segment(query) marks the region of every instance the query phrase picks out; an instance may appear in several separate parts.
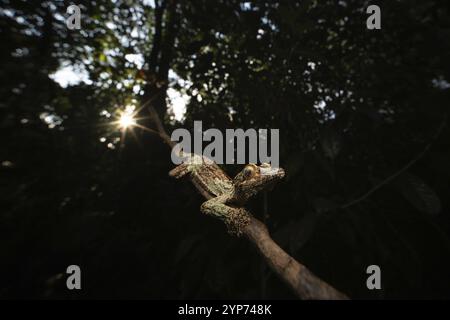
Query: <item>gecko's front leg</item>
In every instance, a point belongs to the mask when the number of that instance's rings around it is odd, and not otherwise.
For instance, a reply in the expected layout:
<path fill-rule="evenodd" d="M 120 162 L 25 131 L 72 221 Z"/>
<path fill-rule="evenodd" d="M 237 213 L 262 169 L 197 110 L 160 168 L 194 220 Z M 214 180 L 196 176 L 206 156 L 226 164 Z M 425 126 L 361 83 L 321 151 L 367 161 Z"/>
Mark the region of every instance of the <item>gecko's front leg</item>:
<path fill-rule="evenodd" d="M 230 206 L 226 204 L 229 199 L 229 195 L 224 195 L 217 197 L 213 198 L 205 202 L 201 206 L 201 211 L 206 214 L 211 215 L 220 219 L 226 224 L 229 233 L 235 235 L 240 236 L 244 227 L 248 225 L 250 221 L 250 213 L 243 208 L 237 208 Z"/>

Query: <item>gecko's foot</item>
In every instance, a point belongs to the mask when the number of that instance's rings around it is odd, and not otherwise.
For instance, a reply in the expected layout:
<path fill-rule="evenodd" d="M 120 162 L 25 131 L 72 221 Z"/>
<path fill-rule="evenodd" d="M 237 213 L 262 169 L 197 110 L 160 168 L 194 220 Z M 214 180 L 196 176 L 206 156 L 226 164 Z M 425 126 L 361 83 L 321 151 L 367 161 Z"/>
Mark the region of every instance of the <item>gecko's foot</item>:
<path fill-rule="evenodd" d="M 222 220 L 226 225 L 229 233 L 233 235 L 239 236 L 243 233 L 243 229 L 249 224 L 250 220 L 250 213 L 243 208 L 238 207 L 238 208 L 230 206 L 224 204 L 227 196 L 216 197 L 205 202 L 201 206 L 201 212 L 213 216 Z"/>

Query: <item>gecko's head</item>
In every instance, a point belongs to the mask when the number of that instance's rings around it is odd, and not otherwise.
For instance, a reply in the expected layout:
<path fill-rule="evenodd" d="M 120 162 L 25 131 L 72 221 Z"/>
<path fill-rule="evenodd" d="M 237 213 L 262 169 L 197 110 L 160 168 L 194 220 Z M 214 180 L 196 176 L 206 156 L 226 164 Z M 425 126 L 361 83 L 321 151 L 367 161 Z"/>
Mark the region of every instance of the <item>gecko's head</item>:
<path fill-rule="evenodd" d="M 242 171 L 236 176 L 233 182 L 238 192 L 242 195 L 247 198 L 269 187 L 284 177 L 285 173 L 282 168 L 273 168 L 270 164 L 264 163 L 260 165 L 252 164 L 246 165 Z"/>

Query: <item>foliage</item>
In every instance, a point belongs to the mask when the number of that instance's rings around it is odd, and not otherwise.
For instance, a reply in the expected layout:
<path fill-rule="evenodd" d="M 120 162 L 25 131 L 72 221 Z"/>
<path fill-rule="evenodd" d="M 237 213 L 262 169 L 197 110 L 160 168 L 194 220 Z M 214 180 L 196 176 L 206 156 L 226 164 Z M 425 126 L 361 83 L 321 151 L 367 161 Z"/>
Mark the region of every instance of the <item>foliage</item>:
<path fill-rule="evenodd" d="M 382 29 L 373 31 L 365 29 L 367 1 L 221 1 L 79 1 L 83 15 L 81 30 L 67 30 L 64 20 L 68 3 L 61 1 L 1 1 L 0 19 L 1 60 L 0 79 L 1 176 L 0 251 L 0 297 L 95 298 L 293 298 L 287 288 L 272 274 L 245 240 L 229 238 L 219 221 L 199 215 L 200 198 L 189 184 L 181 185 L 169 179 L 170 153 L 150 132 L 136 128 L 125 136 L 111 123 L 123 106 L 151 101 L 165 119 L 167 128 L 183 127 L 192 128 L 194 120 L 202 120 L 205 128 L 280 128 L 280 162 L 287 172 L 286 180 L 268 194 L 268 215 L 263 217 L 264 199 L 262 195 L 250 204 L 252 211 L 265 221 L 277 242 L 314 272 L 350 296 L 358 298 L 449 298 L 450 234 L 449 200 L 450 150 L 447 116 L 450 93 L 450 8 L 440 1 L 378 1 L 382 11 Z M 166 89 L 176 89 L 190 97 L 184 122 L 173 121 Z M 87 81 L 62 87 L 49 76 L 68 64 L 86 76 Z M 67 292 L 63 275 L 67 266 L 74 263 L 82 266 L 84 286 L 82 292 Z M 383 273 L 381 291 L 367 291 L 365 268 L 371 264 L 379 264 Z M 145 107 L 139 111 L 140 122 L 148 126 Z M 229 166 L 227 170 L 231 175 L 240 168 Z"/>

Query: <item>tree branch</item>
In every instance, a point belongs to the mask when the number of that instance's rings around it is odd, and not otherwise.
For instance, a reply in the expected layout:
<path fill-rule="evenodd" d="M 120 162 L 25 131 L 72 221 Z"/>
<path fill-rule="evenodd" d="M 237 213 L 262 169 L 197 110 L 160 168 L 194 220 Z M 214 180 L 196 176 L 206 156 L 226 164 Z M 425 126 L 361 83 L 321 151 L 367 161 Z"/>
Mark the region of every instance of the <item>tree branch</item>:
<path fill-rule="evenodd" d="M 159 54 L 160 54 L 162 38 L 162 21 L 165 8 L 166 4 L 166 0 L 162 0 L 162 2 L 156 1 L 155 2 L 154 18 L 155 22 L 155 30 L 153 38 L 153 43 L 151 51 L 147 59 L 148 67 L 150 73 L 151 73 L 152 77 L 156 71 L 158 59 Z"/>
<path fill-rule="evenodd" d="M 271 268 L 294 292 L 300 299 L 345 300 L 349 298 L 346 295 L 340 292 L 316 276 L 303 265 L 294 259 L 275 243 L 271 237 L 266 226 L 260 221 L 252 216 L 250 222 L 243 230 L 245 235 L 255 246 L 266 262 Z M 149 105 L 148 108 L 152 122 L 154 123 L 156 130 L 164 143 L 172 148 L 175 144 L 170 138 L 165 130 L 160 118 L 153 106 Z M 199 185 L 191 179 L 191 181 L 203 197 L 210 199 L 211 195 Z"/>
<path fill-rule="evenodd" d="M 251 216 L 250 224 L 243 230 L 246 235 L 256 246 L 261 255 L 271 268 L 294 292 L 300 299 L 344 300 L 349 299 L 346 295 L 340 292 L 316 276 L 303 265 L 296 260 L 279 247 L 270 236 L 266 226 L 260 221 Z"/>

